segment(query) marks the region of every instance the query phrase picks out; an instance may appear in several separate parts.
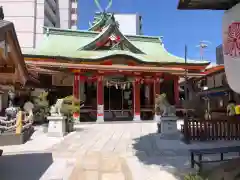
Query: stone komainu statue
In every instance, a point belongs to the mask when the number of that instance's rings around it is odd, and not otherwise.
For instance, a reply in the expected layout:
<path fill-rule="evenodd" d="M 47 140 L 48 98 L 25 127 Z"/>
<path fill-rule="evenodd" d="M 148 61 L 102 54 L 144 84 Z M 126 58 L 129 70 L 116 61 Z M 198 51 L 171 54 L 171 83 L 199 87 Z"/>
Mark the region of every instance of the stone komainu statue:
<path fill-rule="evenodd" d="M 51 116 L 62 116 L 61 110 L 62 108 L 64 99 L 57 99 L 56 104 L 52 106 L 51 106 L 50 110 Z"/>
<path fill-rule="evenodd" d="M 155 111 L 157 115 L 166 116 L 176 116 L 176 110 L 174 106 L 170 105 L 166 97 L 166 94 L 164 93 L 160 95 L 158 94 L 156 94 L 155 101 Z"/>

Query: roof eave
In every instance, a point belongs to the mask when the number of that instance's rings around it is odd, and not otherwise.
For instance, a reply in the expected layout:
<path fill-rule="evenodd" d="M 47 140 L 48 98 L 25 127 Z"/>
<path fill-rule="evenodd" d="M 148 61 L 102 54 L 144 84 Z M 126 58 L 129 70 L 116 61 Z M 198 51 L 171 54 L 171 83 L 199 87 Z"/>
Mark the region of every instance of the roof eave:
<path fill-rule="evenodd" d="M 155 73 L 164 72 L 178 74 L 184 75 L 185 74 L 185 70 L 183 68 L 163 67 L 151 67 L 151 68 L 139 66 L 134 66 L 114 65 L 111 66 L 107 65 L 102 65 L 84 64 L 66 63 L 62 63 L 60 64 L 56 62 L 44 62 L 28 61 L 27 64 L 29 65 L 33 65 L 38 67 L 52 69 L 50 68 L 54 68 L 69 69 L 67 68 L 74 69 L 98 70 L 109 71 L 115 70 L 121 72 L 125 71 L 134 72 L 151 72 Z M 204 74 L 202 73 L 188 73 L 192 76 L 201 76 Z"/>
<path fill-rule="evenodd" d="M 26 62 L 35 58 L 44 59 L 49 59 L 49 61 L 64 60 L 77 63 L 86 62 L 91 62 L 94 60 L 95 62 L 102 61 L 106 59 L 117 57 L 119 56 L 124 57 L 130 57 L 134 60 L 138 62 L 140 64 L 158 65 L 167 65 L 171 66 L 171 65 L 188 66 L 202 66 L 202 69 L 205 69 L 209 64 L 209 62 L 199 63 L 187 63 L 187 64 L 183 62 L 184 63 L 178 62 L 145 62 L 141 60 L 131 56 L 127 55 L 118 55 L 116 54 L 108 56 L 96 58 L 95 59 L 87 58 L 75 58 L 60 56 L 54 56 L 40 55 L 26 54 L 24 55 L 27 60 Z"/>
<path fill-rule="evenodd" d="M 8 21 L 2 20 L 0 20 L 1 22 L 1 28 L 0 26 L 1 33 L 4 33 L 9 32 L 9 33 L 11 44 L 14 48 L 12 49 L 17 52 L 15 52 L 17 57 L 15 57 L 14 56 L 13 61 L 20 74 L 19 81 L 20 79 L 21 84 L 23 84 L 24 85 L 29 77 L 28 78 L 28 73 L 21 50 L 18 39 L 16 33 L 15 28 L 13 23 Z"/>
<path fill-rule="evenodd" d="M 182 1 L 184 0 L 179 0 L 178 7 L 176 7 L 180 10 L 198 10 L 196 9 L 202 10 L 206 9 L 207 10 L 227 10 L 231 8 L 235 5 L 240 2 L 240 1 L 225 0 L 227 1 L 225 2 L 215 1 L 208 0 L 207 3 L 201 0 L 188 0 Z"/>

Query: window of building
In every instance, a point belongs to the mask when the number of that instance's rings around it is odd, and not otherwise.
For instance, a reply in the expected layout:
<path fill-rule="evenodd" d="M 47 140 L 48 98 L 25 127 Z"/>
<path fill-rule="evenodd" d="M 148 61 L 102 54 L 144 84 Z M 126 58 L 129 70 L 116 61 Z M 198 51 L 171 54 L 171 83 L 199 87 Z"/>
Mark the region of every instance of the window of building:
<path fill-rule="evenodd" d="M 76 20 L 71 20 L 71 26 L 75 26 L 77 24 Z"/>
<path fill-rule="evenodd" d="M 71 8 L 71 14 L 76 14 L 77 13 L 77 9 L 75 8 Z"/>

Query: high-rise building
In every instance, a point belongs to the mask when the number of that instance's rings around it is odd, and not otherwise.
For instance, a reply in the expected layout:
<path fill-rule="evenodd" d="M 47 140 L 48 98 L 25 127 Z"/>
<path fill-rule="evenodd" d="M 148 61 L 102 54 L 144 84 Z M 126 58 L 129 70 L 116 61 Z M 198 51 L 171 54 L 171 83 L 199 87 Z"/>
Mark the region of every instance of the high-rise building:
<path fill-rule="evenodd" d="M 46 26 L 60 28 L 64 28 L 68 29 L 72 28 L 76 29 L 77 15 L 77 0 L 10 0 L 0 0 L 0 4 L 3 8 L 5 16 L 5 20 L 10 21 L 14 23 L 19 42 L 22 49 L 24 51 L 32 50 L 34 48 L 42 41 L 43 37 L 43 26 Z"/>
<path fill-rule="evenodd" d="M 71 1 L 70 5 L 71 5 L 70 9 L 71 9 L 70 25 L 71 29 L 77 29 L 77 21 L 78 13 L 77 8 L 78 4 L 78 0 L 69 0 Z"/>
<path fill-rule="evenodd" d="M 220 65 L 224 64 L 223 49 L 222 45 L 220 45 L 216 47 L 216 64 Z"/>
<path fill-rule="evenodd" d="M 131 35 L 141 35 L 142 33 L 142 16 L 141 16 L 137 14 L 122 14 L 114 13 L 115 20 L 118 22 L 120 31 L 124 34 Z M 100 16 L 101 14 L 102 13 L 98 12 L 95 14 L 95 18 Z"/>

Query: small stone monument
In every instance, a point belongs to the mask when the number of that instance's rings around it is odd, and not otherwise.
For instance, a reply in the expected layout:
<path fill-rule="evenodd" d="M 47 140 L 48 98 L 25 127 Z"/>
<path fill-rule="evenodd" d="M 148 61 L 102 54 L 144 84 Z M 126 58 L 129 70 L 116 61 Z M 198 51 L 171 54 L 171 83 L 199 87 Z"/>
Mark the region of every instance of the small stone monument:
<path fill-rule="evenodd" d="M 59 137 L 63 137 L 66 133 L 66 117 L 61 114 L 61 110 L 63 103 L 63 99 L 58 99 L 55 105 L 51 106 L 50 112 L 51 116 L 48 116 L 47 119 L 49 120 L 48 129 L 48 135 L 50 136 Z"/>
<path fill-rule="evenodd" d="M 16 118 L 17 114 L 19 110 L 19 107 L 16 107 L 14 103 L 14 102 L 16 95 L 14 91 L 13 90 L 9 90 L 8 94 L 9 100 L 9 105 L 7 109 L 6 107 L 5 114 L 8 120 L 10 120 Z"/>
<path fill-rule="evenodd" d="M 158 123 L 158 132 L 161 133 L 161 137 L 169 137 L 179 136 L 179 133 L 177 129 L 177 121 L 178 117 L 176 115 L 176 111 L 175 107 L 170 105 L 166 98 L 166 94 L 162 94 L 160 95 L 156 95 L 155 111 L 156 111 L 157 118 L 161 118 L 160 119 Z M 161 113 L 161 117 L 160 115 Z"/>

